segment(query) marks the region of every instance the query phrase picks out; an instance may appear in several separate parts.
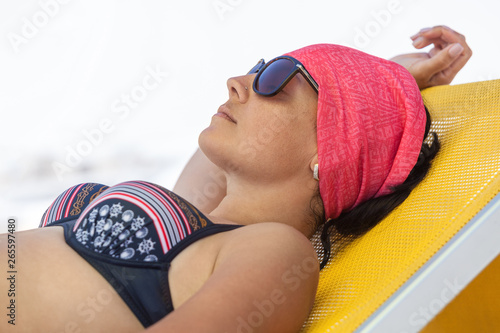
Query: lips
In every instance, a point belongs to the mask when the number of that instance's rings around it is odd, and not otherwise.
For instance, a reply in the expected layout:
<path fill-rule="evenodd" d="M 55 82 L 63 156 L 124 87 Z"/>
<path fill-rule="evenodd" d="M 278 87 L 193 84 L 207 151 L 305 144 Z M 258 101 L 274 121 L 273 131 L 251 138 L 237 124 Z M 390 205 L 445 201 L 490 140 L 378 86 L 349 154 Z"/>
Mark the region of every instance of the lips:
<path fill-rule="evenodd" d="M 236 124 L 237 122 L 233 116 L 230 112 L 227 106 L 224 104 L 219 107 L 218 111 L 215 115 L 226 119 Z"/>

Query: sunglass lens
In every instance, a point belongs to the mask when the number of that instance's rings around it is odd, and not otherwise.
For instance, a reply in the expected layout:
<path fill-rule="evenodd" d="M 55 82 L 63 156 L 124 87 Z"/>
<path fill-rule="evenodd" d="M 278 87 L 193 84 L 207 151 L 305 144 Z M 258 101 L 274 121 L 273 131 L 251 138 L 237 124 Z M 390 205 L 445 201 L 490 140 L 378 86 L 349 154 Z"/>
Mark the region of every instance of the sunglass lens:
<path fill-rule="evenodd" d="M 256 90 L 264 94 L 270 94 L 278 90 L 283 83 L 292 72 L 294 70 L 295 64 L 291 61 L 287 59 L 282 58 L 269 63 L 265 69 L 261 71 L 258 80 L 255 84 Z"/>

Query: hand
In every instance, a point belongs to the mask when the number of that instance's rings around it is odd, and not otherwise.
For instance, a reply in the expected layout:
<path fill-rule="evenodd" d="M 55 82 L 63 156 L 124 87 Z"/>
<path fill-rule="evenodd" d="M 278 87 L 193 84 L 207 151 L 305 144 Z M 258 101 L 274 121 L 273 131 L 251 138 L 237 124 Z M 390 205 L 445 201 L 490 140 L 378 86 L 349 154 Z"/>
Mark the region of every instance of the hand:
<path fill-rule="evenodd" d="M 467 62 L 472 55 L 472 51 L 467 44 L 464 36 L 445 26 L 436 26 L 431 28 L 424 28 L 411 37 L 415 48 L 421 49 L 431 44 L 435 46 L 427 53 L 417 53 L 403 54 L 390 59 L 406 68 L 410 72 L 417 82 L 420 90 L 432 86 L 449 84 L 455 76 Z"/>

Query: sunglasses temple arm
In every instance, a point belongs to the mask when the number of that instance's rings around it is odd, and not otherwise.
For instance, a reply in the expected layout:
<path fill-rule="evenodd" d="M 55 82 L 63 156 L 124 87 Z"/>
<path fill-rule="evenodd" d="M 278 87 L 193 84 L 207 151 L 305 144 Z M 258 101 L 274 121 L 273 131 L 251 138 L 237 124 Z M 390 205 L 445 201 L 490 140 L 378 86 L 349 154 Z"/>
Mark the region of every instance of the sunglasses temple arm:
<path fill-rule="evenodd" d="M 303 66 L 297 66 L 299 67 L 301 72 L 306 78 L 310 84 L 315 90 L 318 94 L 319 87 L 315 80 L 312 77 Z"/>

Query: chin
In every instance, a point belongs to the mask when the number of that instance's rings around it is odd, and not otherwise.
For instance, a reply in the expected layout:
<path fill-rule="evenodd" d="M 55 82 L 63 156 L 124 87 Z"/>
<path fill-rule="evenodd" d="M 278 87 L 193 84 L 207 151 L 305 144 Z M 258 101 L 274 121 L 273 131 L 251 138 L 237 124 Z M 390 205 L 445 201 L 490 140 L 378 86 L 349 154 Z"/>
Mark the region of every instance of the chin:
<path fill-rule="evenodd" d="M 213 164 L 220 165 L 219 161 L 222 156 L 225 149 L 225 145 L 223 144 L 224 140 L 220 136 L 215 129 L 210 126 L 203 130 L 200 134 L 198 138 L 198 144 L 200 149 Z"/>
<path fill-rule="evenodd" d="M 226 171 L 238 169 L 242 166 L 238 164 L 242 159 L 238 151 L 236 142 L 227 135 L 223 135 L 224 133 L 209 126 L 199 134 L 198 143 L 200 149 L 210 161 L 220 168 Z"/>
<path fill-rule="evenodd" d="M 201 131 L 198 137 L 198 144 L 201 151 L 206 155 L 207 155 L 206 151 L 207 135 L 206 131 L 207 133 L 208 128 L 205 128 L 205 129 Z"/>

